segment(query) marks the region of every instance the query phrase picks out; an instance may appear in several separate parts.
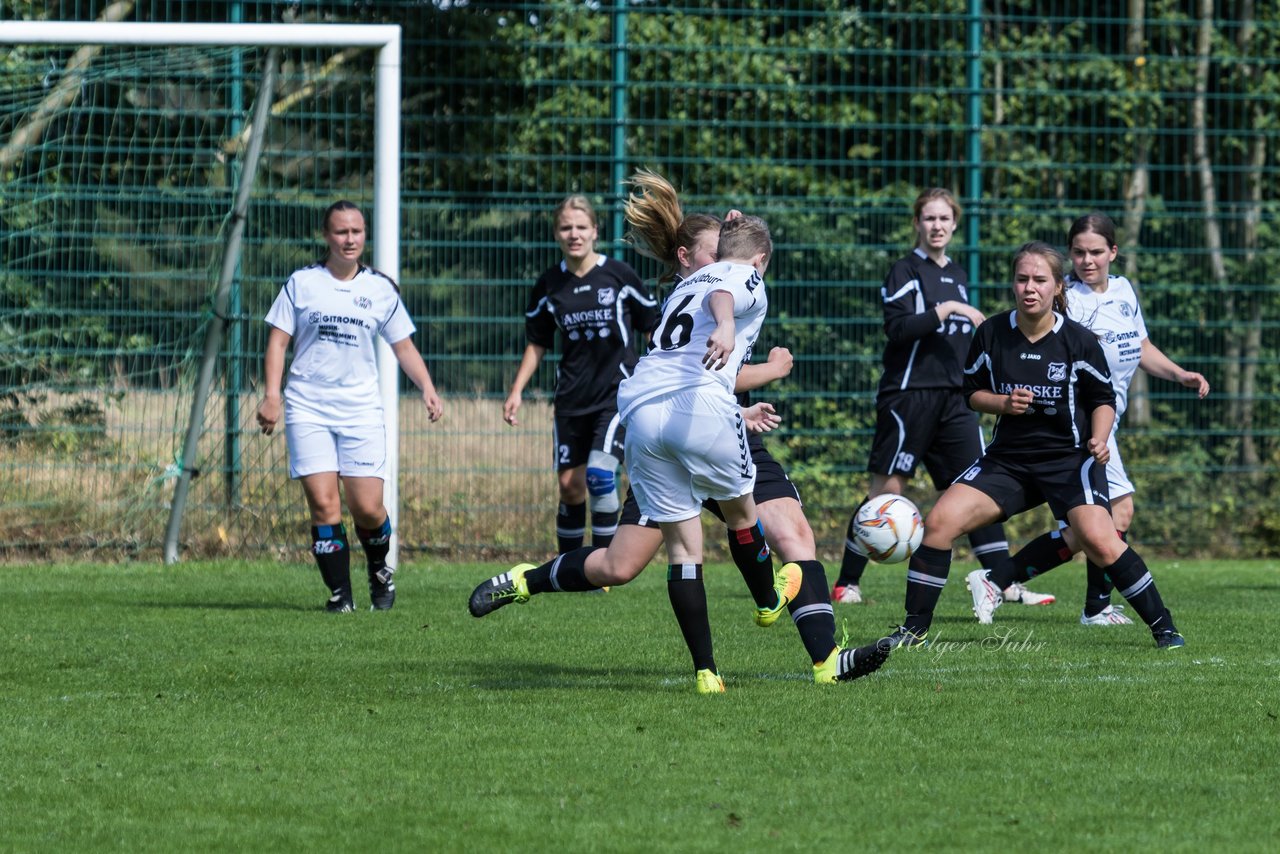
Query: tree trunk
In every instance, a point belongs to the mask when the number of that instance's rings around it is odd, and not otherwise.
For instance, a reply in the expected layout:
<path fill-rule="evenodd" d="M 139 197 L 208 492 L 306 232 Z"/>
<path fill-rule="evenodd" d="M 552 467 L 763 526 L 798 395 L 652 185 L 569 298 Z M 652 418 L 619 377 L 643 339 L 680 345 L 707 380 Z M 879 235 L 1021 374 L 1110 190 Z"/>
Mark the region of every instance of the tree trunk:
<path fill-rule="evenodd" d="M 1241 464 L 1256 471 L 1261 463 L 1253 432 L 1253 424 L 1255 412 L 1257 370 L 1261 347 L 1262 333 L 1260 295 L 1254 290 L 1247 295 L 1247 315 L 1249 319 L 1243 342 L 1239 390 L 1240 426 L 1243 434 L 1241 448 Z M 1245 269 L 1252 269 L 1257 252 L 1263 190 L 1262 177 L 1266 163 L 1266 140 L 1263 134 L 1256 133 L 1249 148 L 1249 168 L 1245 172 L 1247 182 L 1241 240 L 1244 253 Z M 1254 0 L 1242 0 L 1237 45 L 1243 57 L 1249 57 L 1253 51 L 1252 39 L 1254 32 Z M 1261 98 L 1254 97 L 1249 109 L 1253 117 L 1251 128 L 1263 127 L 1266 118 Z M 1246 62 L 1241 65 L 1246 83 L 1244 91 L 1251 92 L 1256 67 Z"/>
<path fill-rule="evenodd" d="M 1134 137 L 1133 166 L 1124 199 L 1124 234 L 1122 250 L 1124 255 L 1124 273 L 1137 290 L 1137 255 L 1140 245 L 1139 237 L 1144 219 L 1149 188 L 1149 167 L 1154 121 L 1147 100 L 1140 105 L 1141 115 L 1135 124 Z M 1150 90 L 1145 81 L 1145 62 L 1136 62 L 1145 52 L 1145 0 L 1129 0 L 1129 25 L 1126 41 L 1128 55 L 1134 63 L 1133 89 L 1148 95 Z M 1148 378 L 1144 371 L 1136 371 L 1129 391 L 1126 425 L 1149 426 L 1151 419 L 1148 390 Z"/>
<path fill-rule="evenodd" d="M 1232 329 L 1237 312 L 1235 292 L 1227 281 L 1220 224 L 1218 220 L 1216 190 L 1206 131 L 1206 95 L 1210 71 L 1214 5 L 1213 0 L 1198 0 L 1199 25 L 1196 48 L 1195 89 L 1191 112 L 1193 156 L 1201 193 L 1205 242 L 1210 268 L 1211 281 L 1220 295 L 1224 325 L 1224 392 L 1228 399 L 1228 424 L 1241 424 L 1240 390 L 1241 339 Z"/>

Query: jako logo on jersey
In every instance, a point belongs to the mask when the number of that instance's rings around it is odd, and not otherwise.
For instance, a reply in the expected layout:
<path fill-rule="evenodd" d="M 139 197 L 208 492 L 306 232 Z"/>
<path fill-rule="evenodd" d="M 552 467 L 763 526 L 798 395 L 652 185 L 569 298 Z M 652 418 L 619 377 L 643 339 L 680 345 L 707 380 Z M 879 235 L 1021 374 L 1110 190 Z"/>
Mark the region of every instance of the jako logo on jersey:
<path fill-rule="evenodd" d="M 1039 354 L 1029 353 L 1024 352 L 1019 355 L 1022 360 L 1040 360 L 1041 356 Z"/>
<path fill-rule="evenodd" d="M 361 309 L 366 310 L 372 308 L 372 300 L 364 295 L 355 297 L 353 301 L 355 306 Z"/>
<path fill-rule="evenodd" d="M 343 547 L 341 541 L 327 540 L 316 540 L 313 545 L 313 553 L 317 555 L 337 553 L 341 551 Z"/>
<path fill-rule="evenodd" d="M 600 305 L 605 306 L 610 306 L 615 302 L 616 298 L 615 291 L 611 288 L 601 288 L 597 290 L 597 300 Z"/>
<path fill-rule="evenodd" d="M 1064 363 L 1052 362 L 1048 364 L 1047 377 L 1051 382 L 1058 382 L 1064 380 L 1067 374 L 1067 365 Z"/>

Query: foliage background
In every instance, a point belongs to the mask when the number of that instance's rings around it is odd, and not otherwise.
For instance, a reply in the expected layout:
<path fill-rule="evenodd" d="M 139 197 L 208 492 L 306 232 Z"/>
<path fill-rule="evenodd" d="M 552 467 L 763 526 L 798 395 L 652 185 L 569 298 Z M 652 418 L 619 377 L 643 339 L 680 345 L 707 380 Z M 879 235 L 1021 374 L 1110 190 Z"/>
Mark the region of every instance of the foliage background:
<path fill-rule="evenodd" d="M 838 553 L 844 521 L 863 493 L 881 341 L 878 286 L 890 263 L 910 247 L 910 201 L 924 185 L 952 187 L 967 209 L 955 254 L 966 264 L 983 310 L 1006 308 L 1006 258 L 1028 238 L 1060 243 L 1076 215 L 1102 209 L 1122 224 L 1120 268 L 1139 286 L 1153 340 L 1177 362 L 1208 375 L 1215 391 L 1204 403 L 1165 382 L 1139 383 L 1124 431 L 1126 458 L 1140 494 L 1135 540 L 1170 553 L 1277 554 L 1280 520 L 1270 500 L 1280 466 L 1277 426 L 1277 178 L 1280 12 L 1274 3 L 1157 0 L 1101 3 L 964 2 L 491 3 L 487 2 L 87 2 L 3 2 L 0 18 L 55 20 L 393 22 L 404 27 L 401 282 L 436 380 L 455 405 L 442 429 L 403 421 L 402 546 L 452 555 L 503 555 L 551 549 L 554 504 L 546 413 L 516 433 L 494 419 L 524 342 L 521 313 L 531 281 L 557 258 L 547 213 L 568 192 L 587 192 L 600 211 L 603 247 L 651 277 L 657 270 L 621 243 L 621 179 L 641 165 L 664 171 L 682 190 L 688 210 L 748 209 L 767 217 L 776 235 L 771 318 L 758 347 L 788 346 L 797 357 L 793 375 L 770 392 L 787 420 L 770 445 L 798 482 L 827 556 Z M 8 449 L 0 466 L 0 527 L 7 550 L 49 547 L 146 553 L 157 547 L 186 412 L 236 166 L 226 127 L 195 135 L 193 116 L 241 122 L 256 96 L 263 52 L 189 52 L 93 60 L 106 73 L 58 112 L 43 140 L 0 162 L 0 430 Z M 306 532 L 297 494 L 284 480 L 280 449 L 255 439 L 251 419 L 264 333 L 260 319 L 288 272 L 317 254 L 316 215 L 334 197 L 372 201 L 372 96 L 368 53 L 303 48 L 286 52 L 241 267 L 234 331 L 218 380 L 226 401 L 209 414 L 184 542 L 193 551 L 295 548 Z M 0 74 L 17 97 L 0 109 L 0 140 L 29 121 L 64 70 L 72 49 L 19 46 L 2 55 Z M 1040 515 L 1010 526 L 1015 538 L 1046 522 Z M 128 65 L 146 67 L 145 81 L 119 82 Z M 550 363 L 535 380 L 544 393 L 555 381 Z M 124 154 L 108 138 L 144 141 Z"/>

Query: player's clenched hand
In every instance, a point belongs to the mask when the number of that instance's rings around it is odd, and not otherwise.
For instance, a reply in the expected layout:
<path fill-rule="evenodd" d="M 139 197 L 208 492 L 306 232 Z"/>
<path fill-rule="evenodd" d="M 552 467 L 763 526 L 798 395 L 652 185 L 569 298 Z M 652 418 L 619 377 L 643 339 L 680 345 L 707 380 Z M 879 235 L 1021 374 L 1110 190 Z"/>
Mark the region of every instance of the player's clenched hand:
<path fill-rule="evenodd" d="M 282 405 L 281 400 L 278 396 L 264 398 L 257 410 L 256 419 L 261 431 L 265 434 L 270 435 L 281 418 Z"/>
<path fill-rule="evenodd" d="M 1034 393 L 1029 389 L 1024 387 L 1014 388 L 1013 393 L 1009 394 L 1007 409 L 1008 414 L 1019 415 L 1025 413 L 1034 399 Z"/>
<path fill-rule="evenodd" d="M 1109 460 L 1110 453 L 1106 439 L 1092 438 L 1088 440 L 1087 447 L 1089 452 L 1093 457 L 1096 463 L 1100 465 L 1105 465 Z"/>
<path fill-rule="evenodd" d="M 442 402 L 438 395 L 434 390 L 423 392 L 422 398 L 428 414 L 429 420 L 432 422 L 438 421 L 442 416 L 444 411 Z"/>
<path fill-rule="evenodd" d="M 763 433 L 771 431 L 780 425 L 781 419 L 772 404 L 765 402 L 760 402 L 742 410 L 742 416 L 747 429 L 754 433 Z"/>
<path fill-rule="evenodd" d="M 781 379 L 789 375 L 793 366 L 793 357 L 788 348 L 782 347 L 773 347 L 770 351 L 766 363 L 773 368 L 776 378 Z"/>
<path fill-rule="evenodd" d="M 512 426 L 518 426 L 518 421 L 516 417 L 517 412 L 522 404 L 522 396 L 519 392 L 514 392 L 504 401 L 503 416 L 505 422 Z"/>

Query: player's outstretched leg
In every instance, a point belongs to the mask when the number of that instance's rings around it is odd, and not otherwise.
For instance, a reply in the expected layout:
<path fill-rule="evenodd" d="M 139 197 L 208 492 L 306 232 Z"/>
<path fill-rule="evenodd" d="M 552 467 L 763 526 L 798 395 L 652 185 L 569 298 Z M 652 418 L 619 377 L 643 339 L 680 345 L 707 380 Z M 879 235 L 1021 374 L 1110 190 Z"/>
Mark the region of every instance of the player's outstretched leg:
<path fill-rule="evenodd" d="M 515 566 L 506 572 L 490 578 L 475 588 L 469 600 L 469 609 L 472 616 L 480 618 L 510 603 L 524 604 L 530 597 L 525 578 L 526 572 L 538 568 L 532 564 L 522 563 Z"/>

